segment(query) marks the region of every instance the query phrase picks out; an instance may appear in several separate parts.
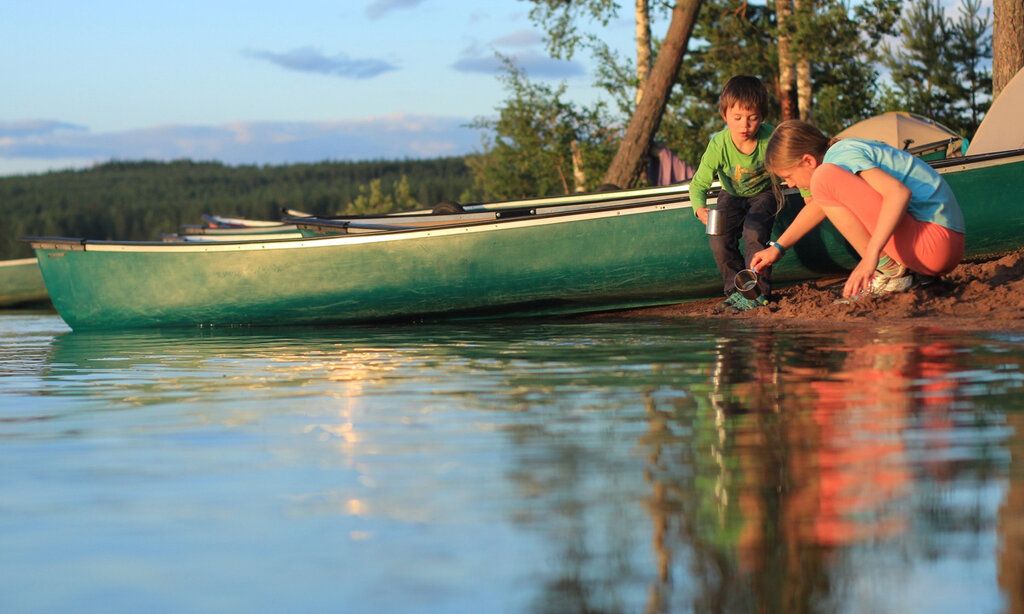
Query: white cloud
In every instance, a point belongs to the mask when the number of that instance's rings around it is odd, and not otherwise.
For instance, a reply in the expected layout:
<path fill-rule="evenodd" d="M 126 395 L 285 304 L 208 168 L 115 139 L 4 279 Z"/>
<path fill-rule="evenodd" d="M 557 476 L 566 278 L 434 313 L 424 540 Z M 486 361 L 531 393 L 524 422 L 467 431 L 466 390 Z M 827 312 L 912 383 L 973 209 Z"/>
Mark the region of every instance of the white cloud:
<path fill-rule="evenodd" d="M 507 55 L 511 60 L 530 77 L 558 79 L 582 76 L 586 73 L 582 65 L 574 61 L 559 60 L 535 52 L 529 51 L 523 53 Z M 500 58 L 495 55 L 466 55 L 451 65 L 456 71 L 489 74 L 498 74 L 504 70 L 504 66 Z"/>
<path fill-rule="evenodd" d="M 424 0 L 375 0 L 370 2 L 366 9 L 366 15 L 372 19 L 378 19 L 390 12 L 401 9 L 411 8 L 420 4 Z"/>
<path fill-rule="evenodd" d="M 270 62 L 288 70 L 330 75 L 354 79 L 369 79 L 390 71 L 397 70 L 396 66 L 384 60 L 373 58 L 351 58 L 342 52 L 332 56 L 327 56 L 319 49 L 312 47 L 302 47 L 287 52 L 279 53 L 262 50 L 248 50 L 243 53 L 249 57 Z"/>
<path fill-rule="evenodd" d="M 543 43 L 543 37 L 535 31 L 527 29 L 522 29 L 492 40 L 492 44 L 499 47 L 532 47 L 537 46 Z"/>

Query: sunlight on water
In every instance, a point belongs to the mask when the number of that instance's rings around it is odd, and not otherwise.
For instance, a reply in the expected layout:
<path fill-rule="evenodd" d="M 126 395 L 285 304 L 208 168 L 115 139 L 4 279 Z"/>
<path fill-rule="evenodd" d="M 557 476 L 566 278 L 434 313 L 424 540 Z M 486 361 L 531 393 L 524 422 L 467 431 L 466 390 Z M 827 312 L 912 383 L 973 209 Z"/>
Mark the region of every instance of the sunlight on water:
<path fill-rule="evenodd" d="M 0 611 L 84 611 L 281 610 L 362 612 L 623 611 L 1024 611 L 1024 447 L 1024 335 L 924 328 L 779 329 L 728 322 L 570 322 L 345 328 L 72 334 L 55 315 L 0 316 Z"/>

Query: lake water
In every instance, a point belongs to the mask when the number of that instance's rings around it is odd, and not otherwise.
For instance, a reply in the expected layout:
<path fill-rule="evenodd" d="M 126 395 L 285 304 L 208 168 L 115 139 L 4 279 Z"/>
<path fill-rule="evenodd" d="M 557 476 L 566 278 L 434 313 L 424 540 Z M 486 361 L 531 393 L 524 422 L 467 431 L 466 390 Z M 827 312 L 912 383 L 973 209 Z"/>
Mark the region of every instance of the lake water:
<path fill-rule="evenodd" d="M 922 327 L 780 328 L 726 321 L 648 322 L 563 321 L 279 330 L 200 330 L 177 333 L 75 334 L 53 314 L 8 313 L 0 319 L 0 612 L 283 612 L 671 612 L 702 611 L 979 612 L 1024 610 L 1024 332 L 970 332 Z"/>

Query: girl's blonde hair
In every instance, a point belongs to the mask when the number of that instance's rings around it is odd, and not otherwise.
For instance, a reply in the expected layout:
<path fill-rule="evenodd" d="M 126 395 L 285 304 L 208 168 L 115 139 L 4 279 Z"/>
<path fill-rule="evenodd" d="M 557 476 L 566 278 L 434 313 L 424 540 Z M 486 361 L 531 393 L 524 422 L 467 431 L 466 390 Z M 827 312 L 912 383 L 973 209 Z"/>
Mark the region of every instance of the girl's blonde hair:
<path fill-rule="evenodd" d="M 820 163 L 828 149 L 837 139 L 830 139 L 813 125 L 801 120 L 785 120 L 777 126 L 771 136 L 765 150 L 765 168 L 771 174 L 772 188 L 778 202 L 777 214 L 784 208 L 785 196 L 777 175 L 778 171 L 796 166 L 807 153 L 814 156 Z"/>
<path fill-rule="evenodd" d="M 803 155 L 808 154 L 814 156 L 820 163 L 832 141 L 813 125 L 800 120 L 787 120 L 778 125 L 771 136 L 765 150 L 765 168 L 774 175 L 777 171 L 795 166 L 799 163 Z"/>

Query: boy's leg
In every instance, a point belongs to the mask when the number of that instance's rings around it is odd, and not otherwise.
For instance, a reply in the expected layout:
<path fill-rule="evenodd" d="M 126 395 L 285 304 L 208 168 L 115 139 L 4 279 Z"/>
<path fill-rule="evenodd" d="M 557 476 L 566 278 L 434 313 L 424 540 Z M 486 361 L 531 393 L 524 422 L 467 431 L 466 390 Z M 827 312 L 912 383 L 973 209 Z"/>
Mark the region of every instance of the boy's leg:
<path fill-rule="evenodd" d="M 773 191 L 769 190 L 748 198 L 748 210 L 744 220 L 744 224 L 742 233 L 744 245 L 745 263 L 748 268 L 754 254 L 764 248 L 771 236 L 778 207 L 778 201 Z M 762 270 L 758 275 L 758 285 L 762 295 L 769 298 L 771 290 L 771 266 Z"/>
<path fill-rule="evenodd" d="M 744 260 L 739 248 L 739 240 L 743 230 L 744 219 L 747 211 L 747 199 L 734 196 L 721 190 L 718 197 L 717 206 L 722 212 L 725 220 L 723 233 L 719 235 L 709 235 L 709 242 L 716 264 L 722 276 L 724 292 L 727 297 L 735 291 L 734 278 L 737 272 L 745 267 Z"/>

